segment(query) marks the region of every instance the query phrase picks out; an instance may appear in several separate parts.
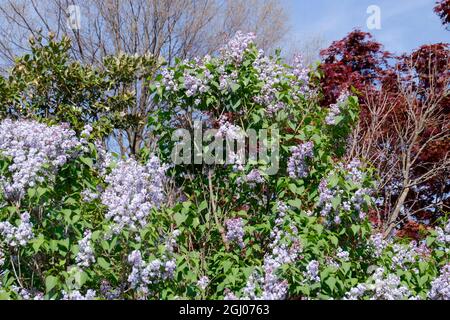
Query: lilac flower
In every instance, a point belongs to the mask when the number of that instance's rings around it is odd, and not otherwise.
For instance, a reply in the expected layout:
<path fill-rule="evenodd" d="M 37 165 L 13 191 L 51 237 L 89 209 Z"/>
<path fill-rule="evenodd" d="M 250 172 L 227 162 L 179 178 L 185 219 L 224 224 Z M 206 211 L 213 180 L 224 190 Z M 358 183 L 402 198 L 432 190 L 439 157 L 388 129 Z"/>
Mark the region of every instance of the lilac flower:
<path fill-rule="evenodd" d="M 108 207 L 108 211 L 105 217 L 113 222 L 114 226 L 114 231 L 118 232 L 127 226 L 131 231 L 136 231 L 147 224 L 146 218 L 150 214 L 150 210 L 155 207 L 159 207 L 164 199 L 163 188 L 166 166 L 161 166 L 158 158 L 153 155 L 145 166 L 141 165 L 133 159 L 121 160 L 108 176 L 104 179 L 108 185 L 101 198 L 102 203 Z"/>
<path fill-rule="evenodd" d="M 339 247 L 337 250 L 337 255 L 336 253 L 337 258 L 341 259 L 343 261 L 349 261 L 349 255 L 350 255 L 348 251 L 344 251 L 343 249 Z"/>
<path fill-rule="evenodd" d="M 244 248 L 244 244 L 243 240 L 244 234 L 244 230 L 243 228 L 244 224 L 242 218 L 231 218 L 233 219 L 229 219 L 225 222 L 227 230 L 226 235 L 226 240 L 229 242 L 233 242 L 238 243 L 239 247 Z"/>
<path fill-rule="evenodd" d="M 106 150 L 101 142 L 101 141 L 98 140 L 94 142 L 97 152 L 97 160 L 94 166 L 99 172 L 101 176 L 105 176 L 108 168 L 112 162 L 112 157 L 110 153 Z"/>
<path fill-rule="evenodd" d="M 303 57 L 299 54 L 294 55 L 294 68 L 292 73 L 296 78 L 296 83 L 300 88 L 300 92 L 301 94 L 305 94 L 309 92 L 308 81 L 309 83 L 309 75 L 310 69 L 304 65 Z"/>
<path fill-rule="evenodd" d="M 262 270 L 256 269 L 247 280 L 246 286 L 243 290 L 241 299 L 246 300 L 280 300 L 286 298 L 288 289 L 288 283 L 277 274 L 283 265 L 293 263 L 298 257 L 302 249 L 296 236 L 296 228 L 290 228 L 294 234 L 293 237 L 281 229 L 288 209 L 287 205 L 280 201 L 277 204 L 278 213 L 275 222 L 274 230 L 270 233 L 272 241 L 269 246 L 272 250 L 264 256 L 264 262 Z M 228 290 L 225 294 L 225 299 L 230 300 L 236 300 L 239 298 Z M 290 243 L 283 243 L 282 239 L 287 239 Z"/>
<path fill-rule="evenodd" d="M 415 242 L 411 242 L 408 246 L 398 244 L 394 244 L 392 248 L 394 254 L 392 257 L 392 266 L 393 270 L 401 269 L 405 270 L 409 270 L 408 264 L 415 262 L 418 256 L 416 250 L 416 246 Z"/>
<path fill-rule="evenodd" d="M 128 281 L 133 289 L 136 289 L 142 297 L 146 297 L 149 293 L 149 286 L 166 280 L 173 279 L 176 266 L 175 259 L 169 259 L 164 256 L 160 259 L 155 259 L 147 263 L 142 259 L 141 251 L 135 249 L 128 257 L 128 261 L 132 268 L 131 272 L 128 277 Z"/>
<path fill-rule="evenodd" d="M 0 152 L 2 156 L 11 157 L 12 163 L 8 169 L 11 174 L 11 178 L 2 177 L 0 183 L 7 198 L 16 201 L 20 200 L 25 194 L 26 189 L 44 181 L 45 178 L 55 173 L 57 169 L 67 162 L 81 144 L 76 137 L 74 131 L 69 129 L 67 125 L 48 126 L 35 121 L 25 120 L 14 121 L 8 119 L 1 121 L 0 128 Z"/>
<path fill-rule="evenodd" d="M 314 260 L 313 260 L 309 262 L 306 268 L 306 272 L 304 272 L 304 276 L 308 281 L 313 282 L 320 282 L 319 271 L 319 265 L 318 261 Z"/>
<path fill-rule="evenodd" d="M 241 31 L 237 31 L 235 35 L 227 44 L 227 45 L 220 50 L 222 59 L 228 62 L 236 63 L 237 65 L 241 63 L 243 59 L 245 53 L 249 47 L 254 41 L 256 37 L 254 33 L 245 34 Z"/>
<path fill-rule="evenodd" d="M 305 178 L 308 174 L 308 168 L 306 163 L 306 159 L 312 158 L 314 154 L 313 153 L 313 148 L 314 146 L 312 142 L 307 142 L 297 146 L 292 147 L 291 151 L 291 155 L 288 161 L 287 167 L 288 173 L 291 178 Z"/>
<path fill-rule="evenodd" d="M 428 294 L 428 297 L 433 300 L 450 300 L 450 264 L 447 264 L 442 268 L 438 277 L 433 280 L 431 284 L 431 288 Z"/>
<path fill-rule="evenodd" d="M 369 244 L 373 247 L 375 256 L 376 258 L 380 257 L 382 253 L 386 248 L 389 244 L 385 239 L 384 241 L 384 237 L 382 233 L 378 233 L 371 235 L 371 236 L 369 240 Z"/>
<path fill-rule="evenodd" d="M 331 212 L 332 208 L 331 201 L 334 197 L 335 195 L 335 191 L 330 189 L 328 186 L 328 181 L 324 177 L 319 184 L 319 201 L 318 206 L 322 208 L 320 212 L 321 216 L 326 216 Z"/>
<path fill-rule="evenodd" d="M 252 169 L 246 176 L 246 181 L 249 183 L 264 183 L 265 181 L 261 173 L 258 169 Z"/>
<path fill-rule="evenodd" d="M 78 242 L 79 250 L 79 251 L 76 257 L 76 262 L 78 266 L 83 267 L 88 267 L 93 263 L 96 261 L 93 248 L 92 247 L 91 240 L 92 234 L 90 230 L 86 230 L 84 233 L 84 237 Z"/>
<path fill-rule="evenodd" d="M 187 68 L 184 72 L 184 87 L 186 91 L 186 96 L 189 97 L 196 95 L 198 92 L 203 93 L 207 91 L 208 89 L 207 82 L 201 79 L 194 75 L 192 75 Z"/>
<path fill-rule="evenodd" d="M 372 300 L 393 300 L 416 299 L 419 297 L 413 297 L 412 294 L 408 288 L 401 284 L 400 278 L 394 274 L 383 275 L 385 271 L 383 267 L 379 267 L 374 273 L 370 279 L 372 280 L 365 284 L 358 284 L 357 288 L 352 288 L 346 295 L 346 299 L 358 300 L 366 297 Z"/>
<path fill-rule="evenodd" d="M 210 281 L 208 277 L 207 276 L 203 276 L 197 281 L 197 285 L 201 290 L 205 290 L 208 285 Z"/>
<path fill-rule="evenodd" d="M 80 134 L 80 142 L 81 144 L 85 144 L 89 141 L 87 139 L 89 138 L 93 130 L 92 126 L 90 124 L 86 124 L 83 129 L 81 133 Z"/>
<path fill-rule="evenodd" d="M 368 290 L 367 285 L 363 283 L 359 283 L 356 287 L 351 288 L 345 295 L 344 300 L 358 300 L 363 297 L 367 290 Z"/>
<path fill-rule="evenodd" d="M 12 287 L 11 285 L 11 290 L 15 293 L 16 293 L 19 298 L 23 300 L 44 300 L 44 294 L 41 292 L 34 290 L 29 290 L 25 288 L 20 287 L 13 285 Z"/>
<path fill-rule="evenodd" d="M 119 298 L 120 296 L 120 288 L 113 288 L 110 283 L 106 280 L 102 280 L 100 286 L 100 291 L 103 297 L 107 299 L 108 300 L 114 300 Z"/>
<path fill-rule="evenodd" d="M 436 227 L 437 238 L 436 239 L 446 253 L 450 253 L 450 221 L 448 221 L 443 230 L 441 227 Z"/>
<path fill-rule="evenodd" d="M 0 222 L 0 234 L 4 239 L 7 245 L 14 247 L 21 246 L 25 246 L 29 240 L 31 240 L 34 236 L 32 229 L 33 225 L 30 221 L 30 213 L 26 212 L 21 215 L 21 224 L 17 227 L 13 225 L 8 221 Z"/>
<path fill-rule="evenodd" d="M 5 253 L 3 251 L 1 247 L 0 248 L 0 267 L 2 267 L 4 265 L 6 257 L 5 258 Z"/>
<path fill-rule="evenodd" d="M 350 161 L 345 167 L 348 172 L 347 178 L 351 180 L 356 183 L 362 183 L 363 179 L 363 173 L 361 170 L 361 162 L 360 160 L 355 158 Z"/>
<path fill-rule="evenodd" d="M 219 120 L 219 128 L 215 136 L 217 138 L 224 138 L 232 140 L 238 140 L 243 139 L 244 135 L 245 135 L 243 129 L 230 123 L 227 119 L 226 117 L 221 117 Z"/>
<path fill-rule="evenodd" d="M 79 291 L 78 290 L 74 290 L 69 292 L 62 291 L 63 296 L 62 299 L 63 300 L 94 300 L 96 297 L 96 293 L 94 290 L 90 289 L 89 288 L 86 292 L 86 294 L 84 295 Z"/>
<path fill-rule="evenodd" d="M 174 71 L 164 67 L 161 71 L 162 79 L 162 83 L 165 87 L 167 90 L 176 92 L 177 90 L 178 92 L 178 85 L 176 82 L 175 78 Z"/>
<path fill-rule="evenodd" d="M 339 116 L 341 112 L 341 109 L 348 99 L 349 95 L 349 91 L 343 91 L 338 98 L 336 103 L 331 105 L 330 104 L 330 109 L 325 121 L 328 125 L 335 125 L 337 116 Z"/>
<path fill-rule="evenodd" d="M 331 125 L 335 125 L 336 123 L 336 118 L 340 113 L 341 112 L 339 106 L 336 104 L 332 104 L 330 107 L 330 109 L 328 114 L 325 119 L 326 124 Z"/>
<path fill-rule="evenodd" d="M 91 202 L 99 198 L 99 194 L 90 190 L 91 189 L 84 189 L 80 194 L 83 200 L 83 201 L 87 202 Z"/>

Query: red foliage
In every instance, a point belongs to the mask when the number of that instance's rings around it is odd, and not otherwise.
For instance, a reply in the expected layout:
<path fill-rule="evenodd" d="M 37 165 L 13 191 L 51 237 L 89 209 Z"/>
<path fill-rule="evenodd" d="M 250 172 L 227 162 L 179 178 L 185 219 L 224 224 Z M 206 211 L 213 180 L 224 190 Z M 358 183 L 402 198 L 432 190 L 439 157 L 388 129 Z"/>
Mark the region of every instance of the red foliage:
<path fill-rule="evenodd" d="M 400 238 L 404 238 L 416 240 L 416 241 L 421 240 L 425 237 L 427 228 L 425 225 L 412 221 L 410 221 L 404 225 L 403 228 L 396 233 L 396 236 Z"/>
<path fill-rule="evenodd" d="M 434 10 L 438 15 L 441 19 L 443 25 L 446 25 L 448 29 L 450 26 L 450 0 L 439 0 L 441 1 L 437 1 Z"/>
<path fill-rule="evenodd" d="M 376 84 L 387 65 L 387 60 L 391 57 L 390 53 L 382 50 L 382 44 L 372 40 L 371 34 L 358 30 L 354 30 L 341 40 L 333 42 L 330 47 L 321 51 L 321 55 L 324 63 L 320 66 L 324 76 L 321 80 L 321 85 L 324 95 L 324 104 L 328 105 L 335 102 L 342 90 L 349 89 L 351 85 L 356 89 L 360 91 L 366 86 Z"/>

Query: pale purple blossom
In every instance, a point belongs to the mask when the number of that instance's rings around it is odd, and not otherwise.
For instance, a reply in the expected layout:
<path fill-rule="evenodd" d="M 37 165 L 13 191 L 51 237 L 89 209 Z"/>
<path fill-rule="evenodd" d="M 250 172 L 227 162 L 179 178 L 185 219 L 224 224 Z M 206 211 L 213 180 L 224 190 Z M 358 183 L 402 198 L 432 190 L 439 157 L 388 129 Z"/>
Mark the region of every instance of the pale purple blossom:
<path fill-rule="evenodd" d="M 450 264 L 447 264 L 442 268 L 438 277 L 433 280 L 431 284 L 431 288 L 428 294 L 428 297 L 433 300 L 450 300 Z"/>
<path fill-rule="evenodd" d="M 254 33 L 250 33 L 246 34 L 240 31 L 237 31 L 234 37 L 220 50 L 222 59 L 228 62 L 239 64 L 242 62 L 244 55 L 249 47 L 254 41 L 256 37 Z"/>
<path fill-rule="evenodd" d="M 326 124 L 331 125 L 335 125 L 336 123 L 337 118 L 341 113 L 341 111 L 343 107 L 347 101 L 349 96 L 349 92 L 347 91 L 343 91 L 338 98 L 336 103 L 331 105 L 330 106 L 329 112 L 325 120 Z"/>
<path fill-rule="evenodd" d="M 88 289 L 84 295 L 78 290 L 74 290 L 69 292 L 62 291 L 63 296 L 62 299 L 63 300 L 94 300 L 96 297 L 96 291 L 91 289 Z"/>
<path fill-rule="evenodd" d="M 289 159 L 288 158 L 287 169 L 288 173 L 291 178 L 305 178 L 308 174 L 309 170 L 307 165 L 306 160 L 312 158 L 314 154 L 313 153 L 313 148 L 314 146 L 312 142 L 307 142 L 291 148 L 291 155 Z"/>
<path fill-rule="evenodd" d="M 0 125 L 0 155 L 11 158 L 12 162 L 8 169 L 12 177 L 2 177 L 0 183 L 7 198 L 11 200 L 17 201 L 23 198 L 28 187 L 33 187 L 53 174 L 73 156 L 78 148 L 81 144 L 77 138 L 74 131 L 69 129 L 67 124 L 48 126 L 33 120 L 23 120 L 13 121 L 9 119 L 4 119 Z"/>
<path fill-rule="evenodd" d="M 78 266 L 83 267 L 88 267 L 96 261 L 94 251 L 92 247 L 92 243 L 91 239 L 92 237 L 92 233 L 89 229 L 84 232 L 84 236 L 78 243 L 79 251 L 76 257 L 76 262 Z"/>
<path fill-rule="evenodd" d="M 227 241 L 231 243 L 236 243 L 239 247 L 243 248 L 245 246 L 243 240 L 244 234 L 244 223 L 242 219 L 242 218 L 237 217 L 239 218 L 235 218 L 229 219 L 225 222 L 227 230 L 227 231 L 225 236 Z"/>
<path fill-rule="evenodd" d="M 20 222 L 19 226 L 14 226 L 8 221 L 0 222 L 0 234 L 4 239 L 5 243 L 11 247 L 24 246 L 34 237 L 33 230 L 32 231 L 33 226 L 30 220 L 30 214 L 27 212 L 23 212 L 20 217 L 21 222 Z"/>
<path fill-rule="evenodd" d="M 133 159 L 123 160 L 119 161 L 117 165 L 105 179 L 108 186 L 101 197 L 102 203 L 108 207 L 105 217 L 113 222 L 115 233 L 126 227 L 133 231 L 136 231 L 147 224 L 147 218 L 152 208 L 158 208 L 164 200 L 163 185 L 165 177 L 166 166 L 160 164 L 159 160 L 156 156 L 152 156 L 147 164 L 143 166 Z"/>
<path fill-rule="evenodd" d="M 304 277 L 309 281 L 314 283 L 315 282 L 320 282 L 319 269 L 319 262 L 315 260 L 311 260 L 306 267 L 306 272 L 304 272 Z"/>
<path fill-rule="evenodd" d="M 205 290 L 208 285 L 210 281 L 208 277 L 207 276 L 203 276 L 197 281 L 197 285 L 201 290 Z"/>

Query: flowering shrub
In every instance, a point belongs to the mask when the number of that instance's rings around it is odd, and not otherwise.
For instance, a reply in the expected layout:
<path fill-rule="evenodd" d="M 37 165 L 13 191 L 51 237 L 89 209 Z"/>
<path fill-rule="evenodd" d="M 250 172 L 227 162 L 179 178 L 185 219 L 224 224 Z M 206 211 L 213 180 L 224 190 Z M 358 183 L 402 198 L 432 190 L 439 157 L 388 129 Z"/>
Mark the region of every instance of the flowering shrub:
<path fill-rule="evenodd" d="M 271 58 L 253 44 L 254 35 L 238 33 L 215 57 L 208 56 L 190 61 L 179 61 L 172 67 L 163 68 L 153 84 L 154 98 L 162 106 L 147 119 L 152 133 L 159 138 L 156 148 L 144 151 L 142 159 L 120 159 L 105 152 L 88 127 L 78 136 L 63 124 L 50 126 L 27 120 L 4 120 L 0 125 L 0 148 L 2 185 L 0 215 L 0 297 L 12 299 L 400 299 L 449 299 L 449 250 L 450 224 L 428 231 L 421 243 L 382 237 L 371 225 L 367 216 L 373 205 L 372 194 L 376 181 L 370 166 L 361 159 L 344 159 L 347 136 L 358 115 L 357 99 L 345 91 L 336 104 L 324 109 L 318 105 L 320 92 L 309 76 L 316 71 L 305 67 L 297 56 L 294 66 L 285 65 L 277 54 Z M 191 131 L 195 129 L 194 122 L 201 119 L 202 129 L 216 129 L 216 136 L 232 140 L 242 138 L 247 139 L 246 130 L 270 129 L 279 133 L 260 140 L 256 148 L 260 150 L 280 143 L 280 152 L 271 158 L 241 160 L 233 148 L 227 151 L 232 161 L 172 163 L 171 153 L 177 142 L 172 140 L 172 133 L 181 128 Z M 194 146 L 194 154 L 209 151 L 207 146 Z"/>

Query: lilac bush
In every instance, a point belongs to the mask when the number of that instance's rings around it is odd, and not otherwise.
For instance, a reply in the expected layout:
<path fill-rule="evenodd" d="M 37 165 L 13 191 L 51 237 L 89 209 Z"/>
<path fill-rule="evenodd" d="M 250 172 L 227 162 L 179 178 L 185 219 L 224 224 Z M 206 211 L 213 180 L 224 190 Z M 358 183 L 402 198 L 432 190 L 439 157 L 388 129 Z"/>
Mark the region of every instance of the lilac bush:
<path fill-rule="evenodd" d="M 108 207 L 108 211 L 104 217 L 112 221 L 114 232 L 118 232 L 122 229 L 126 227 L 133 231 L 135 231 L 147 224 L 147 219 L 151 209 L 159 207 L 164 199 L 163 187 L 163 183 L 166 167 L 161 165 L 157 157 L 152 156 L 147 165 L 143 166 L 132 159 L 117 162 L 117 165 L 105 179 L 108 186 L 101 196 L 101 200 L 104 205 Z"/>
<path fill-rule="evenodd" d="M 70 157 L 74 155 L 81 143 L 75 136 L 75 132 L 66 125 L 48 126 L 31 120 L 19 121 L 14 121 L 7 119 L 0 124 L 0 151 L 2 155 L 11 159 L 11 164 L 8 168 L 10 176 L 2 176 L 1 183 L 4 195 L 8 198 L 17 200 L 18 201 L 23 198 L 28 187 L 32 187 L 48 178 L 60 167 L 67 162 Z"/>
<path fill-rule="evenodd" d="M 0 127 L 0 284 L 0 299 L 64 299 L 68 300 L 139 299 L 240 299 L 245 300 L 302 299 L 449 299 L 450 224 L 445 216 L 421 233 L 417 241 L 384 234 L 381 227 L 373 222 L 376 178 L 370 162 L 345 156 L 347 130 L 356 123 L 359 107 L 353 93 L 344 91 L 335 105 L 325 109 L 316 102 L 321 93 L 314 78 L 318 70 L 304 64 L 300 56 L 293 57 L 294 66 L 286 65 L 278 53 L 269 56 L 255 45 L 255 35 L 239 32 L 217 53 L 160 67 L 151 86 L 152 98 L 158 107 L 148 115 L 148 133 L 155 139 L 137 155 L 120 157 L 104 149 L 107 142 L 95 139 L 98 128 L 95 123 L 87 123 L 75 133 L 66 124 L 50 125 L 32 120 L 2 120 Z M 194 131 L 193 123 L 200 118 L 204 120 L 200 129 L 216 129 L 214 138 L 249 141 L 244 130 L 278 129 L 278 138 L 262 138 L 251 151 L 246 142 L 244 159 L 234 148 L 224 150 L 227 161 L 174 164 L 169 152 L 178 142 L 172 140 L 171 134 L 181 127 L 188 132 Z M 273 142 L 280 142 L 279 152 L 272 158 L 245 159 L 246 154 L 267 148 Z M 280 167 L 273 173 L 267 169 L 275 160 Z"/>

